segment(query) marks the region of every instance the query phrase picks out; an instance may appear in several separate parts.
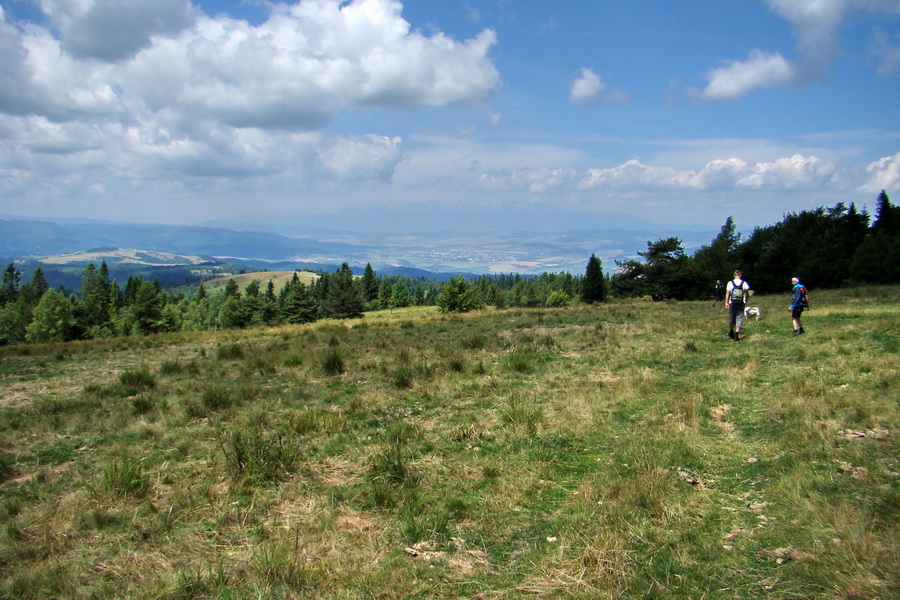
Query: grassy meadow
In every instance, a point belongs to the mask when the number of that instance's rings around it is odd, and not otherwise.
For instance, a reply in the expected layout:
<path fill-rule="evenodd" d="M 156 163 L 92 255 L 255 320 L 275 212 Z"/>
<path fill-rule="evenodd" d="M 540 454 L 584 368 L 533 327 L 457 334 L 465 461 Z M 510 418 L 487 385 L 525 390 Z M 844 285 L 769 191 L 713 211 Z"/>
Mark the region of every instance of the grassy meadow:
<path fill-rule="evenodd" d="M 790 336 L 789 296 L 754 296 L 764 318 L 746 324 L 747 338 L 737 344 L 727 338 L 727 313 L 709 302 L 613 301 L 600 305 L 443 315 L 430 308 L 395 310 L 351 321 L 203 334 L 182 334 L 0 348 L 0 598 L 316 599 L 721 598 L 900 598 L 900 302 L 900 287 L 814 292 L 803 336 Z"/>
<path fill-rule="evenodd" d="M 265 293 L 268 283 L 272 281 L 276 295 L 296 274 L 303 285 L 309 285 L 318 279 L 318 275 L 309 271 L 260 271 L 256 272 L 233 275 L 227 275 L 203 281 L 203 287 L 208 291 L 214 293 L 224 290 L 226 285 L 230 280 L 234 280 L 242 292 L 253 280 L 260 282 L 260 293 Z"/>

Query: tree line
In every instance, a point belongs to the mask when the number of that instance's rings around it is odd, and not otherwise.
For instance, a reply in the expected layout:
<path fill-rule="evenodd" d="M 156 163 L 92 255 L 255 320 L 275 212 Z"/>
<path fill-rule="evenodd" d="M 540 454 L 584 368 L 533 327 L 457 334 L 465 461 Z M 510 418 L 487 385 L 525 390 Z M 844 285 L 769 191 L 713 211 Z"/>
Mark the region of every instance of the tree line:
<path fill-rule="evenodd" d="M 716 237 L 689 256 L 677 237 L 648 241 L 646 251 L 638 252 L 639 259 L 617 261 L 614 273 L 605 275 L 599 258 L 591 254 L 583 274 L 545 273 L 533 278 L 516 274 L 453 277 L 447 282 L 398 276 L 377 276 L 370 263 L 361 277 L 355 277 L 346 262 L 333 273 L 321 273 L 308 285 L 301 282 L 297 274 L 277 292 L 272 282 L 253 281 L 242 290 L 233 278 L 221 292 L 208 293 L 201 282 L 191 293 L 166 292 L 158 281 L 130 275 L 124 287 L 110 277 L 107 264 L 85 266 L 77 293 L 49 287 L 39 266 L 26 283 L 13 262 L 4 271 L 0 295 L 0 344 L 73 340 L 179 331 L 202 331 L 311 322 L 321 318 L 356 318 L 368 311 L 434 304 L 442 312 L 463 312 L 486 307 L 561 307 L 573 301 L 602 302 L 608 297 L 649 297 L 655 300 L 697 300 L 711 297 L 716 279 L 727 280 L 736 267 L 742 269 L 758 293 L 783 292 L 790 277 L 797 276 L 814 288 L 823 289 L 845 285 L 897 283 L 900 279 L 900 211 L 883 191 L 878 198 L 874 222 L 852 204 L 791 214 L 775 225 L 757 228 L 743 241 L 730 216 Z"/>
<path fill-rule="evenodd" d="M 487 303 L 498 306 L 540 306 L 565 304 L 581 291 L 580 278 L 565 273 L 526 277 L 518 275 L 485 276 L 472 280 L 459 276 L 447 282 L 398 276 L 377 276 L 370 263 L 361 277 L 354 276 L 347 262 L 333 273 L 318 272 L 315 280 L 308 284 L 301 282 L 297 273 L 278 291 L 272 281 L 253 280 L 243 290 L 233 278 L 219 291 L 211 294 L 201 283 L 190 293 L 166 291 L 157 280 L 147 280 L 140 276 L 129 276 L 124 287 L 111 277 L 105 260 L 98 266 L 89 263 L 82 272 L 80 289 L 75 292 L 50 288 L 40 267 L 36 268 L 30 281 L 22 283 L 22 274 L 12 262 L 5 268 L 0 295 L 0 345 L 7 344 L 130 336 L 179 331 L 203 331 L 307 323 L 323 318 L 355 318 L 367 311 L 422 305 L 436 305 L 442 310 L 453 312 L 483 307 Z"/>
<path fill-rule="evenodd" d="M 716 279 L 728 280 L 735 269 L 741 269 L 756 291 L 762 293 L 777 293 L 789 288 L 790 278 L 795 276 L 814 288 L 822 289 L 867 284 L 886 284 L 900 282 L 900 208 L 893 206 L 884 190 L 877 198 L 875 217 L 871 224 L 869 215 L 853 206 L 840 203 L 830 208 L 821 208 L 786 215 L 781 222 L 767 227 L 756 227 L 745 241 L 737 232 L 733 219 L 729 216 L 717 237 L 690 256 L 685 253 L 680 240 L 674 237 L 648 242 L 647 251 L 638 253 L 642 260 L 617 261 L 617 268 L 610 281 L 610 294 L 617 297 L 648 296 L 656 300 L 674 299 L 678 300 L 705 299 L 712 295 Z"/>

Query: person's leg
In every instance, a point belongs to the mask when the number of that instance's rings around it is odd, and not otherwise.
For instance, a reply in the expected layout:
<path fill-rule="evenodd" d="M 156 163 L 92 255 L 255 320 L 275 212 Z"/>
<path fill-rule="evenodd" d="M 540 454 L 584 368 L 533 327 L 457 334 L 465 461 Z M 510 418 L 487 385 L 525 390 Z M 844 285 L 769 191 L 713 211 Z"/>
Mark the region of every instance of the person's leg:
<path fill-rule="evenodd" d="M 729 332 L 728 337 L 733 340 L 735 339 L 735 331 L 736 315 L 733 303 L 729 308 Z"/>
<path fill-rule="evenodd" d="M 735 341 L 740 341 L 744 336 L 741 331 L 743 325 L 744 315 L 743 310 L 743 306 L 738 306 L 735 317 Z"/>

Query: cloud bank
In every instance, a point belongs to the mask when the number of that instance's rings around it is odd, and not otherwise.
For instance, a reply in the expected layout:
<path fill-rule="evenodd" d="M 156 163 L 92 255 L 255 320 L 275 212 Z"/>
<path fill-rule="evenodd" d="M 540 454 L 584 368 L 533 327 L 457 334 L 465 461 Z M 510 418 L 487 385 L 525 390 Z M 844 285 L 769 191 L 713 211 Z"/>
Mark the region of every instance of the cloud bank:
<path fill-rule="evenodd" d="M 544 168 L 494 171 L 480 175 L 478 182 L 483 188 L 491 190 L 523 191 L 533 194 L 565 191 L 594 192 L 605 194 L 643 192 L 652 193 L 685 192 L 693 193 L 768 190 L 803 192 L 812 192 L 826 188 L 858 191 L 874 195 L 883 189 L 896 189 L 900 183 L 900 154 L 896 154 L 867 165 L 864 173 L 843 172 L 838 162 L 813 156 L 794 155 L 769 161 L 749 163 L 737 157 L 713 160 L 698 169 L 678 169 L 666 166 L 646 164 L 638 160 L 630 160 L 618 165 L 581 171 L 573 169 L 550 169 Z"/>
<path fill-rule="evenodd" d="M 257 26 L 225 16 L 209 17 L 195 10 L 187 0 L 40 0 L 49 25 L 0 23 L 0 127 L 24 162 L 34 153 L 87 154 L 105 149 L 110 155 L 128 154 L 202 175 L 201 163 L 218 164 L 207 172 L 257 172 L 284 161 L 284 143 L 299 144 L 297 163 L 323 167 L 319 175 L 384 178 L 400 143 L 391 139 L 388 160 L 349 172 L 354 161 L 339 167 L 334 160 L 303 156 L 318 139 L 297 134 L 319 132 L 343 111 L 376 107 L 402 110 L 483 102 L 499 84 L 499 75 L 489 54 L 497 36 L 489 28 L 463 42 L 439 33 L 429 36 L 413 31 L 401 15 L 401 3 L 390 0 L 315 0 L 273 6 L 267 20 Z M 333 142 L 357 152 L 369 144 L 378 158 L 386 145 L 375 136 Z"/>
<path fill-rule="evenodd" d="M 646 95 L 633 102 L 586 66 L 567 79 L 572 62 L 554 73 L 560 89 L 551 92 L 557 105 L 533 103 L 525 86 L 504 95 L 512 84 L 502 81 L 493 54 L 501 41 L 493 29 L 477 26 L 468 37 L 448 35 L 429 23 L 427 35 L 405 21 L 399 0 L 314 0 L 256 3 L 269 11 L 254 23 L 224 14 L 209 16 L 188 0 L 32 0 L 42 18 L 19 23 L 0 10 L 0 212 L 188 221 L 224 212 L 321 210 L 363 204 L 400 204 L 427 201 L 468 202 L 496 205 L 535 201 L 578 207 L 602 198 L 640 212 L 632 198 L 643 191 L 661 206 L 680 194 L 708 202 L 716 194 L 763 192 L 775 204 L 781 192 L 816 192 L 810 198 L 868 194 L 898 187 L 898 158 L 889 147 L 867 155 L 862 166 L 847 165 L 864 150 L 837 150 L 788 142 L 730 139 L 679 140 L 678 123 L 659 120 L 660 140 L 608 138 L 614 151 L 584 140 L 607 127 L 610 103 L 627 103 L 614 111 L 627 125 L 659 110 L 646 111 Z M 823 75 L 837 51 L 837 33 L 853 11 L 900 12 L 895 0 L 761 0 L 792 25 L 798 56 L 789 60 L 776 50 L 754 49 L 745 60 L 730 60 L 710 71 L 703 97 L 729 101 L 766 86 L 794 86 Z M 900 64 L 897 34 L 875 29 L 867 56 L 882 74 L 894 74 Z M 577 112 L 578 132 L 555 129 Z M 693 216 L 669 211 L 682 221 Z M 516 50 L 503 48 L 507 61 Z"/>

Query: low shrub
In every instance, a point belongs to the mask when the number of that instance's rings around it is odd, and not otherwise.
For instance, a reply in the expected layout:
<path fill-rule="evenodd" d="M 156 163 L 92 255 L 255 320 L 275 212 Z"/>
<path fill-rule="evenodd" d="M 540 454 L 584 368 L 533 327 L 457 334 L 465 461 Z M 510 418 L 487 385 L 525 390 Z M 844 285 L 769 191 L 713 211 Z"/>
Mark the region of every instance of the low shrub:
<path fill-rule="evenodd" d="M 1 483 L 11 478 L 15 475 L 15 459 L 13 455 L 9 453 L 0 451 L 0 483 Z"/>
<path fill-rule="evenodd" d="M 481 350 L 486 348 L 488 343 L 488 337 L 482 334 L 477 334 L 475 335 L 465 337 L 460 340 L 460 344 L 464 349 L 471 350 Z"/>
<path fill-rule="evenodd" d="M 346 368 L 345 361 L 340 351 L 333 349 L 324 354 L 321 360 L 321 367 L 325 374 L 333 376 L 343 374 Z"/>
<path fill-rule="evenodd" d="M 124 388 L 138 390 L 145 390 L 154 388 L 156 384 L 155 378 L 146 367 L 137 370 L 126 370 L 119 375 L 119 382 Z"/>
<path fill-rule="evenodd" d="M 224 456 L 226 469 L 229 475 L 236 480 L 244 479 L 260 483 L 281 481 L 292 472 L 300 459 L 300 451 L 296 444 L 286 439 L 279 432 L 267 433 L 257 430 L 247 434 L 237 430 L 221 443 L 221 449 Z"/>
<path fill-rule="evenodd" d="M 239 360 L 245 358 L 245 353 L 243 347 L 238 344 L 228 344 L 219 347 L 217 350 L 216 357 L 219 360 Z"/>
<path fill-rule="evenodd" d="M 144 497 L 149 491 L 151 486 L 149 478 L 144 474 L 141 464 L 133 459 L 124 458 L 103 470 L 101 475 L 100 490 L 103 495 L 113 498 L 126 496 L 135 497 Z"/>

